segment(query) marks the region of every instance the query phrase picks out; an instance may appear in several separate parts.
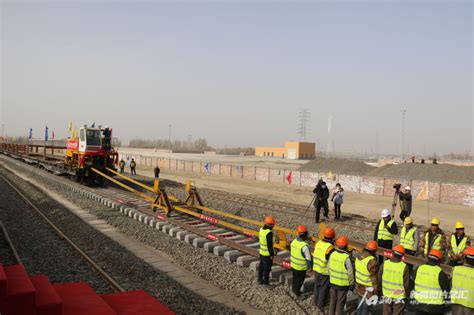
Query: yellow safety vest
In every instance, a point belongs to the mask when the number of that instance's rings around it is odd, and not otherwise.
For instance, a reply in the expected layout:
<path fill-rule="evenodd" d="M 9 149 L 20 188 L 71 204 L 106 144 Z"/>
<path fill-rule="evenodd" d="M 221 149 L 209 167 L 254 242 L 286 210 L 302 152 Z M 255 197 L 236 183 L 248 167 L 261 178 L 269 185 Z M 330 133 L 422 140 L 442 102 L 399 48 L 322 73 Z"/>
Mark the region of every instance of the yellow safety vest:
<path fill-rule="evenodd" d="M 463 238 L 459 244 L 460 245 L 456 245 L 456 238 L 455 234 L 452 234 L 451 237 L 451 248 L 452 246 L 453 253 L 458 255 L 462 253 L 465 250 L 468 238 L 465 235 Z"/>
<path fill-rule="evenodd" d="M 370 273 L 368 269 L 368 265 L 370 261 L 375 260 L 375 257 L 371 256 L 369 256 L 361 260 L 357 257 L 355 263 L 356 281 L 357 283 L 367 287 L 372 287 L 373 285 Z"/>
<path fill-rule="evenodd" d="M 270 252 L 269 252 L 267 244 L 267 240 L 266 238 L 269 232 L 270 234 L 271 230 L 272 229 L 263 229 L 263 227 L 261 227 L 259 233 L 259 241 L 260 245 L 259 254 L 263 256 L 270 256 Z"/>
<path fill-rule="evenodd" d="M 328 261 L 326 259 L 326 254 L 329 248 L 333 246 L 330 242 L 326 242 L 326 241 L 321 240 L 316 243 L 316 245 L 313 254 L 313 270 L 318 273 L 324 275 L 328 275 L 329 271 L 327 265 Z"/>
<path fill-rule="evenodd" d="M 378 234 L 377 236 L 379 240 L 393 240 L 394 236 L 389 231 L 384 228 L 384 221 L 385 220 L 381 219 L 379 225 Z M 387 224 L 388 227 L 390 228 L 394 223 L 393 219 L 392 221 L 391 219 Z"/>
<path fill-rule="evenodd" d="M 441 305 L 445 304 L 442 290 L 439 284 L 439 273 L 443 271 L 440 266 L 433 266 L 425 264 L 419 266 L 416 272 L 415 283 L 415 292 L 414 296 L 416 300 L 420 303 L 432 305 Z"/>
<path fill-rule="evenodd" d="M 291 268 L 301 271 L 306 270 L 308 269 L 307 262 L 305 258 L 302 253 L 302 249 L 308 244 L 306 242 L 298 240 L 299 239 L 294 239 L 291 243 L 291 257 L 290 261 L 291 265 Z"/>
<path fill-rule="evenodd" d="M 430 249 L 442 250 L 441 249 L 441 234 L 437 234 L 435 237 L 435 239 L 431 248 Z M 425 241 L 424 254 L 425 256 L 428 255 L 429 247 L 429 231 L 425 233 Z"/>
<path fill-rule="evenodd" d="M 474 309 L 474 267 L 462 266 L 457 266 L 453 268 L 452 279 L 451 300 L 453 304 L 458 304 L 468 308 Z"/>
<path fill-rule="evenodd" d="M 394 299 L 401 299 L 406 298 L 403 278 L 406 266 L 406 264 L 402 261 L 398 262 L 394 262 L 390 260 L 386 260 L 384 263 L 382 278 L 382 295 Z"/>
<path fill-rule="evenodd" d="M 342 286 L 350 286 L 349 277 L 345 264 L 346 260 L 350 254 L 336 251 L 331 254 L 329 261 L 329 271 L 330 283 L 335 285 Z"/>
<path fill-rule="evenodd" d="M 414 244 L 415 245 L 414 235 L 417 231 L 417 227 L 413 227 L 407 231 L 406 232 L 406 227 L 404 226 L 401 231 L 400 240 L 400 245 L 402 245 L 405 249 L 406 250 L 415 250 Z"/>

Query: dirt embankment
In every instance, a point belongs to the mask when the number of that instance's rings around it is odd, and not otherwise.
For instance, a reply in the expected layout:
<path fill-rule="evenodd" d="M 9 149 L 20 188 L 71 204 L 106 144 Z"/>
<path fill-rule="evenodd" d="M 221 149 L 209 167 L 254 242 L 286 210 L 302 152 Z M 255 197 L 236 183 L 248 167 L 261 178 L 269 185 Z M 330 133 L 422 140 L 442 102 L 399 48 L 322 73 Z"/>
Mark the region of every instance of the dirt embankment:
<path fill-rule="evenodd" d="M 361 161 L 355 160 L 344 159 L 336 158 L 317 158 L 314 160 L 310 161 L 298 169 L 301 171 L 310 172 L 329 172 L 341 174 L 364 175 L 376 169 L 376 167 L 371 166 Z"/>
<path fill-rule="evenodd" d="M 375 167 L 368 165 L 361 161 L 344 159 L 331 158 L 331 159 L 318 158 L 300 167 L 299 171 L 314 172 L 330 172 L 339 174 L 364 175 L 382 177 L 388 177 L 431 181 L 438 182 L 445 182 L 474 184 L 474 166 L 460 166 L 448 164 L 436 164 L 404 163 L 395 165 L 391 164 L 380 167 Z"/>

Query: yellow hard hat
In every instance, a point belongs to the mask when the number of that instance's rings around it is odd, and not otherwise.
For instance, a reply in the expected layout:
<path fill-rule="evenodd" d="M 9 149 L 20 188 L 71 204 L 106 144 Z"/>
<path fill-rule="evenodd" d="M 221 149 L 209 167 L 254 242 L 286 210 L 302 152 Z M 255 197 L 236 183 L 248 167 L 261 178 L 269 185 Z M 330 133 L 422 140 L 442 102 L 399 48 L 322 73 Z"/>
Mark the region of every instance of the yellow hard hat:
<path fill-rule="evenodd" d="M 464 225 L 461 221 L 457 221 L 455 224 L 455 229 L 464 229 Z"/>
<path fill-rule="evenodd" d="M 406 217 L 404 220 L 404 224 L 412 224 L 413 222 L 412 218 L 410 217 Z"/>
<path fill-rule="evenodd" d="M 439 225 L 440 224 L 440 220 L 438 218 L 434 218 L 431 220 L 431 224 L 434 225 Z"/>

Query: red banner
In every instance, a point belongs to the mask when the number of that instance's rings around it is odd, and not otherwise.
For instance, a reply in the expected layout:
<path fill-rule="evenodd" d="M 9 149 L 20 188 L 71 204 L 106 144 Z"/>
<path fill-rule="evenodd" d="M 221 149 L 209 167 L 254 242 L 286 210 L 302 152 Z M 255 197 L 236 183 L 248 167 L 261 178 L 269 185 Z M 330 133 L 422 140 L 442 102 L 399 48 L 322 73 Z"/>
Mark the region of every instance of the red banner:
<path fill-rule="evenodd" d="M 69 150 L 78 150 L 79 148 L 79 141 L 77 140 L 68 140 L 67 142 L 66 149 Z"/>

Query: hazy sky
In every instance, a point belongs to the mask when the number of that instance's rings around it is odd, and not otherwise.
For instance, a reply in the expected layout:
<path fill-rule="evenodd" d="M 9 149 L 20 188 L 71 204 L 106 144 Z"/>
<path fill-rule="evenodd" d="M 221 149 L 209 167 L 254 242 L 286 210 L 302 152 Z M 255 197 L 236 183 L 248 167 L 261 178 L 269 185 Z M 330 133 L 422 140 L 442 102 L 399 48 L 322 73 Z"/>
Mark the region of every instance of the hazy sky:
<path fill-rule="evenodd" d="M 173 138 L 204 137 L 214 146 L 279 145 L 289 139 L 297 139 L 298 109 L 307 108 L 311 111 L 310 139 L 326 145 L 328 114 L 333 116 L 333 136 L 336 151 L 374 151 L 377 129 L 380 151 L 398 152 L 400 140 L 400 108 L 407 108 L 406 129 L 409 150 L 429 153 L 473 150 L 473 3 L 469 1 L 347 1 L 343 2 L 287 1 L 120 1 L 1 1 L 1 117 L 8 135 L 25 135 L 31 126 L 36 137 L 41 137 L 46 124 L 60 136 L 67 136 L 67 124 L 70 119 L 77 125 L 99 123 L 113 127 L 114 135 L 126 141 L 133 138 L 167 138 L 170 123 Z"/>

